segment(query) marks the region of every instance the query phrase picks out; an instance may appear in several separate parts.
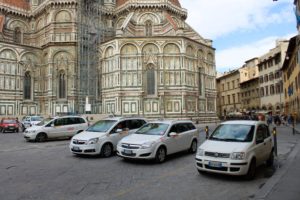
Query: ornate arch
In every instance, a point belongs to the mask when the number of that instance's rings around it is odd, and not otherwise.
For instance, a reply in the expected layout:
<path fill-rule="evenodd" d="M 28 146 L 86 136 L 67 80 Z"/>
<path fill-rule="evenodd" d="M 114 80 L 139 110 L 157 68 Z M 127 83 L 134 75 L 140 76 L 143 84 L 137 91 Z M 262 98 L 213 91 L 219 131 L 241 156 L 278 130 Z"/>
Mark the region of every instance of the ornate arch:
<path fill-rule="evenodd" d="M 31 71 L 31 72 L 35 71 L 36 66 L 40 63 L 37 56 L 33 53 L 31 52 L 27 52 L 21 55 L 21 63 L 23 66 L 23 68 L 24 72 Z"/>
<path fill-rule="evenodd" d="M 42 29 L 44 26 L 44 18 L 42 17 L 38 19 L 36 25 L 36 29 L 37 31 Z"/>
<path fill-rule="evenodd" d="M 121 28 L 125 20 L 125 18 L 123 17 L 118 19 L 116 24 L 116 28 L 119 29 Z"/>
<path fill-rule="evenodd" d="M 61 70 L 64 69 L 64 70 L 68 69 L 70 62 L 71 61 L 73 61 L 73 57 L 72 56 L 69 52 L 65 51 L 61 51 L 57 52 L 57 53 L 53 55 L 53 61 L 54 65 L 56 65 L 57 70 Z"/>
<path fill-rule="evenodd" d="M 8 29 L 12 30 L 16 30 L 14 29 L 18 27 L 20 28 L 22 32 L 28 32 L 29 28 L 28 22 L 27 24 L 25 21 L 24 21 L 16 19 L 14 19 L 9 21 L 8 21 L 7 25 Z"/>
<path fill-rule="evenodd" d="M 213 53 L 209 52 L 207 54 L 207 61 L 211 63 L 213 63 L 214 59 Z"/>
<path fill-rule="evenodd" d="M 195 50 L 193 46 L 191 45 L 187 45 L 186 50 L 186 55 L 191 57 L 195 57 Z"/>
<path fill-rule="evenodd" d="M 105 49 L 104 53 L 103 57 L 104 55 L 104 58 L 106 58 L 110 57 L 114 55 L 114 50 L 113 46 L 109 46 Z"/>
<path fill-rule="evenodd" d="M 138 48 L 135 44 L 131 43 L 127 43 L 122 46 L 120 51 L 121 55 L 134 55 L 138 54 Z"/>
<path fill-rule="evenodd" d="M 160 17 L 156 14 L 148 12 L 149 13 L 144 13 L 139 16 L 137 20 L 137 24 L 140 25 L 144 25 L 146 21 L 151 21 L 153 25 L 157 25 L 161 23 Z"/>
<path fill-rule="evenodd" d="M 0 52 L 0 59 L 15 60 L 17 60 L 17 55 L 16 51 L 15 51 L 12 49 L 4 48 L 6 49 L 2 49 Z"/>
<path fill-rule="evenodd" d="M 173 43 L 167 43 L 163 48 L 163 49 L 164 54 L 179 54 L 180 52 L 180 48 L 177 44 Z"/>
<path fill-rule="evenodd" d="M 55 14 L 55 21 L 58 22 L 71 22 L 72 20 L 72 14 L 67 10 L 61 10 L 56 13 Z"/>
<path fill-rule="evenodd" d="M 159 48 L 156 44 L 152 43 L 147 43 L 149 44 L 146 44 L 142 47 L 143 61 L 146 65 L 153 64 L 155 66 L 159 65 L 158 64 L 158 59 L 157 57 L 159 53 Z"/>

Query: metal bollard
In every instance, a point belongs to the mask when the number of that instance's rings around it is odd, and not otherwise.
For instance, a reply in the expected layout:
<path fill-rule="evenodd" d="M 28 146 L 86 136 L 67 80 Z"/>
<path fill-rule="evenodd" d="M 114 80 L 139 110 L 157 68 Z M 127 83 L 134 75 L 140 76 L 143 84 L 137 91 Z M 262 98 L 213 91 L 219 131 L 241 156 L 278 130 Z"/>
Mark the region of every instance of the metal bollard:
<path fill-rule="evenodd" d="M 206 138 L 207 140 L 209 136 L 209 129 L 207 125 L 205 128 Z"/>
<path fill-rule="evenodd" d="M 293 124 L 292 128 L 293 132 L 293 135 L 295 135 L 295 120 L 293 120 Z"/>
<path fill-rule="evenodd" d="M 273 133 L 274 145 L 274 151 L 276 158 L 277 156 L 277 132 L 276 127 L 274 127 L 272 133 Z"/>

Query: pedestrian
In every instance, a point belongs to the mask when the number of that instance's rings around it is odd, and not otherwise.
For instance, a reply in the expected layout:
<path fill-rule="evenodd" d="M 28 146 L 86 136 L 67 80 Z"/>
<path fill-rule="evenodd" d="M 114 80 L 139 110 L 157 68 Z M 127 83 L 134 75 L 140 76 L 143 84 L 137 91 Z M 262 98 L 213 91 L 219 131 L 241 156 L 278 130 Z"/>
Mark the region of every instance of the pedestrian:
<path fill-rule="evenodd" d="M 267 121 L 268 127 L 271 123 L 272 125 L 273 119 L 272 114 L 269 114 Z"/>
<path fill-rule="evenodd" d="M 288 120 L 287 118 L 288 122 L 288 124 L 291 125 L 292 123 L 292 117 L 290 113 L 288 116 Z"/>

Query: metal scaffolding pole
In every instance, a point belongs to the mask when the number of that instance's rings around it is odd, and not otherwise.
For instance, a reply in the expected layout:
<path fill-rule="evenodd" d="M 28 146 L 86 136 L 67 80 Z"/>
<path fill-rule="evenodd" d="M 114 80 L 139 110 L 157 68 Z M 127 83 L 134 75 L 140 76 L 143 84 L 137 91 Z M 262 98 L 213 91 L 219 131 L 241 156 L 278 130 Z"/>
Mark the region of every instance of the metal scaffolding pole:
<path fill-rule="evenodd" d="M 103 0 L 78 0 L 78 13 L 77 17 L 78 25 L 77 24 L 78 32 L 78 45 L 77 56 L 78 60 L 77 64 L 78 70 L 78 80 L 77 82 L 79 91 L 78 92 L 78 100 L 79 108 L 76 109 L 81 113 L 85 113 L 87 110 L 85 109 L 86 99 L 89 99 L 89 104 L 91 104 L 91 108 L 90 112 L 93 113 L 97 112 L 97 104 L 96 106 L 97 98 L 97 88 L 98 78 L 97 69 L 99 65 L 99 57 L 98 48 L 101 42 L 104 35 L 103 32 L 104 29 L 102 21 L 103 11 Z"/>

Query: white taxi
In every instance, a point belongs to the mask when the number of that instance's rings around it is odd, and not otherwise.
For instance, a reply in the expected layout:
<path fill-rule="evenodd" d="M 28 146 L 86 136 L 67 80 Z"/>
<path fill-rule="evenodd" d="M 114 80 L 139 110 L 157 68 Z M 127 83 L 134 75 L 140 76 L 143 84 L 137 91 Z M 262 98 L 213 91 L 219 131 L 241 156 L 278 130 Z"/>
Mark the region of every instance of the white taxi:
<path fill-rule="evenodd" d="M 146 124 L 134 133 L 124 138 L 118 143 L 117 150 L 117 155 L 126 159 L 155 159 L 156 162 L 161 163 L 165 161 L 167 155 L 182 151 L 188 150 L 193 153 L 195 153 L 197 149 L 197 145 L 199 134 L 197 129 L 191 121 L 179 121 L 175 120 L 173 121 L 158 121 L 150 122 Z"/>
<path fill-rule="evenodd" d="M 249 179 L 253 179 L 255 176 L 257 166 L 267 162 L 268 165 L 272 165 L 274 158 L 272 138 L 268 127 L 264 122 L 258 121 L 229 121 L 220 124 L 203 144 L 198 149 L 196 156 L 196 166 L 199 172 L 210 172 L 234 175 L 245 175 Z"/>
<path fill-rule="evenodd" d="M 79 134 L 75 135 L 71 140 L 69 147 L 71 152 L 75 154 L 92 155 L 100 155 L 104 157 L 110 157 L 116 149 L 117 144 L 122 138 L 135 131 L 147 122 L 142 118 L 120 117 L 110 117 L 112 118 L 107 118 L 99 121 L 94 124 L 87 129 Z"/>

